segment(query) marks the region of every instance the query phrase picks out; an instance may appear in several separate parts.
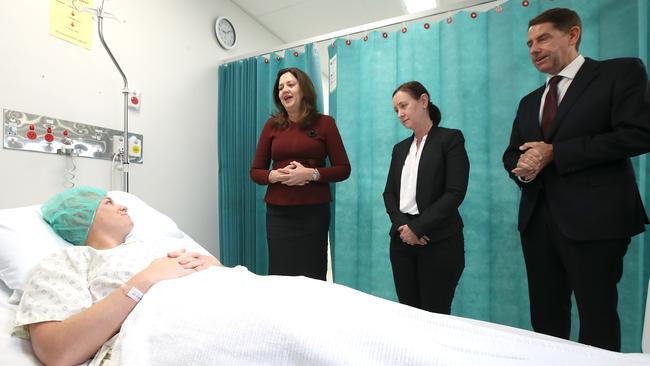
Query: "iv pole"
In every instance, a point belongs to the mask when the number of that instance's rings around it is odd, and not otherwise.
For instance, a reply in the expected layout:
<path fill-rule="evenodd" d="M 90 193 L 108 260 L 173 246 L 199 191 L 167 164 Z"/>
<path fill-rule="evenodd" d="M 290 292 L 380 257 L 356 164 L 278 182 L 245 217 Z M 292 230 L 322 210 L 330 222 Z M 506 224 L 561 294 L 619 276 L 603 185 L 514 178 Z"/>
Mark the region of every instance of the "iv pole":
<path fill-rule="evenodd" d="M 104 17 L 112 18 L 117 20 L 117 18 L 113 15 L 104 11 L 104 0 L 101 1 L 101 3 L 97 9 L 84 8 L 80 10 L 75 5 L 76 0 L 72 0 L 73 5 L 78 11 L 91 13 L 97 16 L 98 20 L 98 32 L 101 42 L 109 56 L 119 72 L 123 79 L 124 85 L 122 92 L 123 96 L 124 116 L 124 126 L 123 139 L 124 143 L 119 155 L 123 177 L 123 188 L 125 192 L 129 192 L 129 157 L 127 152 L 128 148 L 128 99 L 129 93 L 127 77 L 112 53 L 104 39 L 103 32 L 103 23 Z"/>

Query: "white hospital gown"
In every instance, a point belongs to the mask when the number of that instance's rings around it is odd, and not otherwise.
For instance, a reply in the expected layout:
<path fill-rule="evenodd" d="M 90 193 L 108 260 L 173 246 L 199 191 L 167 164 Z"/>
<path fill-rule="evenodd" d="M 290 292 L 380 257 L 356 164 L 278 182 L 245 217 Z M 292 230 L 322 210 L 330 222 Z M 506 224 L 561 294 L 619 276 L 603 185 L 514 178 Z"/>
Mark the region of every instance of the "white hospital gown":
<path fill-rule="evenodd" d="M 16 315 L 15 325 L 17 334 L 25 334 L 26 325 L 47 321 L 61 321 L 88 308 L 121 286 L 134 275 L 148 266 L 154 259 L 166 256 L 168 252 L 184 248 L 191 251 L 207 254 L 209 253 L 190 239 L 186 237 L 182 239 L 176 238 L 163 238 L 144 241 L 129 239 L 123 244 L 111 249 L 99 250 L 86 246 L 69 246 L 42 260 L 29 276 Z"/>

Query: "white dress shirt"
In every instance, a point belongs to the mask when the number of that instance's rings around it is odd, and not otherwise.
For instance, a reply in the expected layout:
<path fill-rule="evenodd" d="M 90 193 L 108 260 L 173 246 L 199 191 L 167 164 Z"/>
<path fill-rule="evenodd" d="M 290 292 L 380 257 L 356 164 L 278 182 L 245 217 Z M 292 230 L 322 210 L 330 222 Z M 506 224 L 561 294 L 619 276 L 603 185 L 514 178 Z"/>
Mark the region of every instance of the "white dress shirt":
<path fill-rule="evenodd" d="M 575 76 L 585 61 L 585 58 L 581 55 L 579 55 L 561 71 L 557 75 L 564 77 L 559 81 L 558 86 L 558 106 L 559 106 L 567 90 L 575 77 Z M 542 115 L 545 99 L 549 89 L 549 81 L 553 75 L 547 75 L 546 84 L 546 88 L 542 97 L 540 105 L 539 116 L 539 120 L 541 124 Z"/>
<path fill-rule="evenodd" d="M 407 156 L 405 160 L 401 175 L 400 198 L 400 212 L 408 214 L 415 215 L 419 214 L 416 199 L 417 180 L 420 157 L 428 135 L 423 136 L 418 148 L 416 143 L 417 139 L 414 137 Z"/>

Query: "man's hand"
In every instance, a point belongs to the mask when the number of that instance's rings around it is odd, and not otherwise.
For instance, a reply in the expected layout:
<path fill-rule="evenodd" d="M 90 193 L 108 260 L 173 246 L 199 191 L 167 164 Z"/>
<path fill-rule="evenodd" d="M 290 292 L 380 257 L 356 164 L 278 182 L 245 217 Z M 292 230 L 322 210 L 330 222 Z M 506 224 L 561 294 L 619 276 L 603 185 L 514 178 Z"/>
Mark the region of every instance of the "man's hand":
<path fill-rule="evenodd" d="M 546 167 L 553 159 L 553 145 L 540 141 L 538 142 L 528 142 L 520 146 L 519 149 L 524 152 L 520 157 L 515 168 L 511 172 L 525 181 L 530 181 L 534 179 L 544 167 Z"/>

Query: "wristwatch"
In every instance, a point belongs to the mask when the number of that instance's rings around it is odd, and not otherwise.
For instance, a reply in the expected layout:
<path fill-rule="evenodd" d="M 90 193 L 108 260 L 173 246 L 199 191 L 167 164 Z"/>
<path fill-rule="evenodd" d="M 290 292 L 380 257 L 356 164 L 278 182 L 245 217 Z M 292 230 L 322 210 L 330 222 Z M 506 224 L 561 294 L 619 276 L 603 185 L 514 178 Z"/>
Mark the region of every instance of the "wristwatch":
<path fill-rule="evenodd" d="M 318 181 L 320 177 L 320 174 L 317 169 L 314 169 L 312 175 L 312 181 Z"/>

